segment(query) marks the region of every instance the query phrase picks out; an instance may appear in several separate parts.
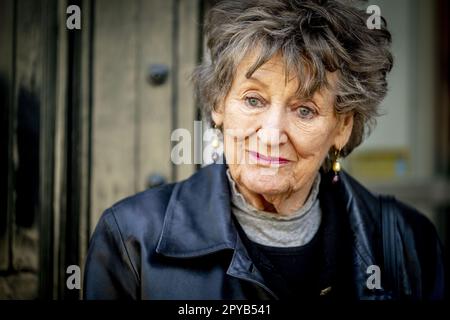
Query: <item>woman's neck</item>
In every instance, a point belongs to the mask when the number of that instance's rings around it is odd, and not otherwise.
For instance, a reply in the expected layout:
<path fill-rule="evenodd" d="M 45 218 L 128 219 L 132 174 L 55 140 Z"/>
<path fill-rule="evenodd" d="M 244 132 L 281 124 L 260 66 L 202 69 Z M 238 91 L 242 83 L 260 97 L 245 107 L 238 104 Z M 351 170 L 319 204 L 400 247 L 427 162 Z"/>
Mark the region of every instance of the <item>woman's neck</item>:
<path fill-rule="evenodd" d="M 281 194 L 261 194 L 253 192 L 245 187 L 236 183 L 236 186 L 238 190 L 243 196 L 246 201 L 257 209 L 263 211 L 275 213 L 282 215 L 289 215 L 299 210 L 305 203 L 311 190 L 314 180 L 313 178 L 309 183 L 302 188 L 296 191 L 292 190 Z"/>

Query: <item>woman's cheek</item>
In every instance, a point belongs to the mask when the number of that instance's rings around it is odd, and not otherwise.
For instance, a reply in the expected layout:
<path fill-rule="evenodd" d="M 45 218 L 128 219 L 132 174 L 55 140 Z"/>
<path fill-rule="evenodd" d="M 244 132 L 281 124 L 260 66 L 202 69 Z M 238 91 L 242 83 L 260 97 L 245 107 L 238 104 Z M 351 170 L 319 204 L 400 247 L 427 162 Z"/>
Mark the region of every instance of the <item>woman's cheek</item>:
<path fill-rule="evenodd" d="M 225 153 L 228 164 L 234 164 L 239 165 L 248 163 L 247 156 L 245 151 L 246 139 L 238 139 L 234 136 L 229 135 L 225 137 Z"/>
<path fill-rule="evenodd" d="M 230 128 L 239 128 L 244 129 L 254 125 L 258 122 L 259 116 L 257 112 L 250 110 L 248 108 L 243 101 L 236 99 L 229 101 L 225 108 L 225 119 L 229 121 L 227 121 Z"/>
<path fill-rule="evenodd" d="M 332 134 L 332 130 L 327 129 L 325 125 L 321 123 L 307 123 L 295 126 L 290 132 L 290 136 L 294 146 L 296 150 L 305 153 L 315 153 L 320 150 L 324 148 L 328 148 L 327 146 L 330 142 Z"/>
<path fill-rule="evenodd" d="M 236 144 L 233 140 L 228 137 L 226 139 L 225 146 L 225 150 L 227 162 L 233 164 L 237 163 L 239 157 L 238 155 L 238 151 L 236 148 Z"/>
<path fill-rule="evenodd" d="M 301 134 L 297 134 L 293 143 L 294 147 L 300 155 L 308 156 L 315 153 L 321 149 L 326 141 L 322 135 L 318 134 L 313 134 L 303 133 Z"/>

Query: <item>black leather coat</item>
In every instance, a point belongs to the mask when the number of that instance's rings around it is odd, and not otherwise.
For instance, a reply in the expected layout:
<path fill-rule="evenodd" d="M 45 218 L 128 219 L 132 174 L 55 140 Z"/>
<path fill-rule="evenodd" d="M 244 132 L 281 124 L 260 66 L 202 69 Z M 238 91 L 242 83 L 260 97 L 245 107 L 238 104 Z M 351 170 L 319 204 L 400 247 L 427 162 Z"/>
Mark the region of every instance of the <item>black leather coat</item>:
<path fill-rule="evenodd" d="M 269 287 L 252 261 L 236 230 L 230 208 L 230 194 L 224 165 L 211 165 L 202 169 L 187 180 L 179 183 L 166 185 L 143 192 L 117 203 L 103 214 L 92 237 L 85 267 L 84 297 L 88 299 L 115 299 L 119 298 L 142 299 L 278 299 L 277 295 Z M 394 232 L 398 241 L 399 269 L 401 288 L 396 292 L 386 289 L 369 289 L 367 285 L 368 267 L 372 265 L 380 266 L 383 280 L 383 256 L 380 252 L 381 235 L 379 199 L 346 174 L 341 172 L 341 179 L 334 191 L 345 206 L 345 220 L 350 232 L 348 271 L 351 276 L 347 288 L 352 298 L 377 300 L 397 297 L 419 299 L 439 299 L 443 297 L 444 285 L 444 270 L 440 243 L 433 226 L 426 217 L 398 202 L 399 214 Z M 328 203 L 328 207 L 333 207 L 334 203 Z"/>

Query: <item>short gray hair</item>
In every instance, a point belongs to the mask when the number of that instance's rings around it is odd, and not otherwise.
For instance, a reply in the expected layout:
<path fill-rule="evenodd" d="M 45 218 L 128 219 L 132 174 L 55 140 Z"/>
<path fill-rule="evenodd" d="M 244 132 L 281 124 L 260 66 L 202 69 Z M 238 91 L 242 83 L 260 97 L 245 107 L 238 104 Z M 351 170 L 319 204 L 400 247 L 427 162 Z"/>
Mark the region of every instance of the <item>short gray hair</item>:
<path fill-rule="evenodd" d="M 250 0 L 244 1 L 226 0 L 220 2 L 207 13 L 204 29 L 208 51 L 202 62 L 194 71 L 193 78 L 198 98 L 201 104 L 204 117 L 211 122 L 211 113 L 223 100 L 229 92 L 237 66 L 244 56 L 257 46 L 259 50 L 255 63 L 247 71 L 246 76 L 250 77 L 257 69 L 277 53 L 281 53 L 286 69 L 295 72 L 299 80 L 298 94 L 308 98 L 317 90 L 327 85 L 327 72 L 339 71 L 336 89 L 335 109 L 337 113 L 354 112 L 353 130 L 349 140 L 339 155 L 345 156 L 358 146 L 369 133 L 376 122 L 375 118 L 378 114 L 378 106 L 387 93 L 387 73 L 392 69 L 393 59 L 390 50 L 391 36 L 384 19 L 379 29 L 368 29 L 365 22 L 370 16 L 365 12 L 345 2 L 321 0 Z"/>

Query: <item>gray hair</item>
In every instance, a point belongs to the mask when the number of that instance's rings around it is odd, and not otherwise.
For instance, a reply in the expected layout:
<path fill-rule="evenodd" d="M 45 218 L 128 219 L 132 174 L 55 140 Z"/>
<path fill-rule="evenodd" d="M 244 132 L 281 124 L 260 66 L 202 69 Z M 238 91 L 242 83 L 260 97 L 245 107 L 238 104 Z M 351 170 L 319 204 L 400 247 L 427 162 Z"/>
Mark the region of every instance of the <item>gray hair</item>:
<path fill-rule="evenodd" d="M 237 66 L 244 57 L 257 46 L 258 50 L 256 60 L 246 73 L 248 78 L 261 66 L 277 53 L 281 53 L 286 69 L 296 74 L 299 80 L 298 94 L 304 97 L 310 97 L 318 90 L 327 86 L 327 72 L 338 71 L 338 79 L 335 91 L 335 109 L 338 114 L 353 112 L 354 116 L 353 130 L 348 142 L 339 155 L 346 156 L 361 143 L 370 132 L 376 122 L 375 118 L 378 114 L 378 106 L 387 93 L 386 75 L 392 68 L 393 60 L 390 50 L 391 37 L 384 18 L 380 29 L 368 29 L 365 21 L 370 17 L 366 12 L 343 2 L 322 0 L 254 0 L 242 1 L 230 0 L 220 2 L 208 12 L 204 27 L 207 49 L 207 53 L 202 62 L 195 70 L 193 76 L 197 96 L 201 104 L 204 117 L 211 122 L 211 112 L 224 100 L 230 89 Z"/>

